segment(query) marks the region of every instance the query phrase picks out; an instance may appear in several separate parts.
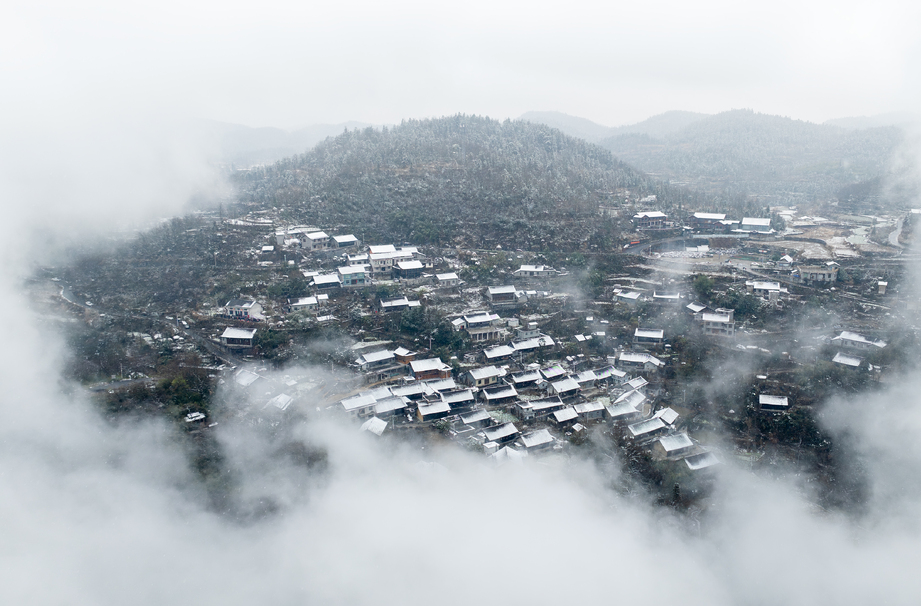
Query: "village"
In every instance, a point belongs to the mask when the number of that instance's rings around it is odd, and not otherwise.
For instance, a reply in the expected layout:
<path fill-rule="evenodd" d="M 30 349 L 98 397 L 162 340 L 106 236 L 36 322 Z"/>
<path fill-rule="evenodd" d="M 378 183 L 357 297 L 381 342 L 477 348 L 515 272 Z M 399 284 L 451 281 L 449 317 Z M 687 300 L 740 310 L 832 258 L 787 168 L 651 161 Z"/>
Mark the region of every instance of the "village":
<path fill-rule="evenodd" d="M 330 235 L 319 226 L 283 224 L 263 212 L 215 222 L 220 236 L 246 248 L 236 262 L 257 275 L 298 276 L 303 288 L 292 296 L 277 288 L 266 296 L 238 295 L 199 309 L 179 309 L 160 317 L 160 331 L 130 333 L 148 347 L 198 351 L 218 382 L 251 406 L 236 413 L 238 420 L 279 426 L 289 416 L 320 414 L 350 419 L 356 430 L 382 440 L 421 435 L 479 453 L 496 462 L 560 459 L 603 441 L 631 457 L 659 485 L 701 486 L 728 457 L 750 462 L 800 457 L 803 444 L 821 458 L 825 440 L 815 429 L 813 408 L 826 392 L 868 389 L 884 380 L 900 351 L 890 346 L 891 314 L 911 308 L 899 291 L 904 242 L 914 215 L 859 221 L 798 216 L 795 209 L 777 209 L 773 217 L 727 220 L 725 214 L 692 212 L 676 221 L 660 211 L 623 207 L 634 230 L 618 255 L 634 262 L 610 272 L 579 255 L 555 256 L 524 251 L 443 249 L 400 243 L 364 243 L 352 233 Z M 310 350 L 310 341 L 334 334 L 338 340 L 322 360 L 334 378 L 299 375 L 298 364 L 318 362 L 316 356 L 290 354 Z M 211 411 L 188 408 L 183 420 L 193 432 L 206 431 L 217 424 Z M 106 315 L 100 305 L 81 301 L 71 296 L 86 314 Z M 308 331 L 308 348 L 287 335 Z M 726 427 L 735 428 L 729 441 L 721 436 Z M 269 293 L 273 279 L 260 282 Z"/>

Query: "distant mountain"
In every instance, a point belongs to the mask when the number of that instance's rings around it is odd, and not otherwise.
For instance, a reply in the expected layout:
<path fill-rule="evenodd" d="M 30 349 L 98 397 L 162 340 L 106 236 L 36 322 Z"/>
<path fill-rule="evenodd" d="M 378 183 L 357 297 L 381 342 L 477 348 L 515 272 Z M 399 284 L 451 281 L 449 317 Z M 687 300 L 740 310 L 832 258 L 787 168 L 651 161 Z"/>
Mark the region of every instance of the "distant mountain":
<path fill-rule="evenodd" d="M 551 111 L 542 112 L 532 111 L 522 115 L 519 119 L 554 127 L 571 136 L 581 138 L 591 142 L 598 142 L 608 138 L 624 134 L 643 134 L 655 137 L 662 137 L 678 131 L 698 121 L 708 117 L 708 114 L 682 111 L 671 111 L 657 115 L 635 124 L 613 127 L 603 126 L 587 119 L 571 116 L 563 113 Z"/>
<path fill-rule="evenodd" d="M 590 120 L 554 111 L 531 111 L 520 116 L 520 120 L 546 125 L 557 129 L 570 136 L 580 138 L 592 143 L 613 135 L 616 129 L 598 124 Z"/>
<path fill-rule="evenodd" d="M 346 129 L 364 128 L 370 125 L 364 123 L 350 122 L 332 125 L 324 124 L 309 126 L 292 131 L 288 131 L 272 127 L 250 127 L 213 121 L 203 121 L 196 126 L 216 151 L 216 161 L 241 167 L 246 167 L 258 164 L 268 164 L 292 155 L 303 153 L 328 137 L 339 135 Z"/>
<path fill-rule="evenodd" d="M 904 137 L 903 133 L 897 126 L 850 131 L 836 126 L 815 124 L 783 117 L 759 114 L 749 110 L 734 110 L 694 120 L 682 128 L 660 136 L 643 133 L 624 133 L 602 140 L 601 144 L 627 163 L 662 178 L 689 183 L 700 189 L 737 191 L 758 196 L 771 203 L 793 203 L 804 200 L 833 198 L 836 191 L 845 185 L 879 176 L 885 172 L 894 150 Z"/>
<path fill-rule="evenodd" d="M 827 120 L 822 124 L 836 126 L 847 129 L 852 130 L 893 126 L 903 126 L 919 123 L 919 116 L 906 112 L 895 112 L 870 116 L 849 117 Z"/>
<path fill-rule="evenodd" d="M 351 231 L 365 241 L 462 244 L 473 247 L 506 247 L 551 250 L 606 249 L 618 233 L 615 220 L 599 218 L 599 205 L 625 199 L 627 189 L 634 198 L 654 194 L 667 206 L 687 194 L 670 189 L 615 159 L 607 150 L 544 125 L 521 121 L 500 122 L 476 116 L 454 116 L 429 120 L 410 120 L 392 128 L 352 130 L 319 144 L 306 153 L 236 175 L 242 201 L 252 208 L 275 206 L 292 222 L 315 224 L 330 229 Z"/>

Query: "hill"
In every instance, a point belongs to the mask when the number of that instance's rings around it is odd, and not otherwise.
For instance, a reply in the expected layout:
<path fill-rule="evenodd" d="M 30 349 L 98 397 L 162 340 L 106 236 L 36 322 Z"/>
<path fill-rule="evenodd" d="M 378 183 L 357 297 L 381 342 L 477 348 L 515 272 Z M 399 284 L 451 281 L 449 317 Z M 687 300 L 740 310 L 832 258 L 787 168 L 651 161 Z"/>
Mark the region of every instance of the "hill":
<path fill-rule="evenodd" d="M 687 199 L 688 193 L 663 185 L 612 157 L 611 152 L 541 124 L 518 121 L 501 122 L 481 117 L 461 115 L 431 120 L 410 120 L 392 128 L 353 130 L 321 143 L 307 153 L 237 175 L 241 200 L 253 207 L 276 207 L 292 222 L 350 230 L 366 241 L 400 241 L 449 245 L 490 246 L 497 244 L 519 248 L 567 250 L 611 246 L 618 226 L 599 219 L 599 205 L 655 194 L 664 207 Z"/>
<path fill-rule="evenodd" d="M 600 143 L 623 160 L 645 171 L 670 180 L 689 183 L 702 190 L 729 189 L 755 195 L 773 204 L 830 199 L 843 186 L 883 174 L 895 149 L 904 137 L 902 131 L 896 127 L 849 130 L 829 125 L 820 125 L 782 117 L 755 113 L 749 110 L 735 110 L 699 119 L 673 132 L 659 136 L 642 133 L 626 133 L 607 138 Z"/>
<path fill-rule="evenodd" d="M 671 111 L 657 115 L 635 124 L 613 127 L 603 126 L 587 119 L 573 116 L 558 112 L 540 112 L 532 111 L 522 115 L 519 119 L 536 123 L 543 124 L 556 128 L 571 136 L 581 138 L 591 142 L 598 142 L 608 138 L 626 134 L 641 134 L 657 137 L 667 136 L 707 117 L 707 114 L 683 111 Z"/>

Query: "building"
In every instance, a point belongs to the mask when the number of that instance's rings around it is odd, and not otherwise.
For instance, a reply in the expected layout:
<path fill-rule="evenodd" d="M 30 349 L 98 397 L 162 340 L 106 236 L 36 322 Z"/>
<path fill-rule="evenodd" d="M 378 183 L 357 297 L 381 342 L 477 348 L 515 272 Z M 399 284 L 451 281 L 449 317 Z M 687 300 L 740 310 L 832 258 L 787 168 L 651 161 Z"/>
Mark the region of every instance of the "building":
<path fill-rule="evenodd" d="M 633 424 L 627 426 L 629 436 L 638 441 L 651 439 L 666 434 L 669 430 L 665 422 L 661 418 L 656 417 Z"/>
<path fill-rule="evenodd" d="M 652 329 L 636 328 L 633 340 L 634 343 L 640 345 L 653 346 L 662 344 L 664 340 L 664 330 L 658 329 Z"/>
<path fill-rule="evenodd" d="M 696 229 L 709 228 L 722 228 L 723 226 L 721 222 L 725 220 L 726 215 L 722 213 L 712 213 L 696 212 L 692 214 L 688 221 L 691 227 Z"/>
<path fill-rule="evenodd" d="M 333 246 L 337 248 L 350 248 L 358 246 L 358 240 L 352 233 L 347 235 L 333 236 Z"/>
<path fill-rule="evenodd" d="M 366 278 L 368 271 L 368 265 L 351 265 L 344 267 L 338 267 L 338 271 L 340 282 L 343 287 L 362 287 L 369 283 Z"/>
<path fill-rule="evenodd" d="M 506 372 L 494 366 L 490 365 L 485 367 L 471 369 L 463 376 L 469 385 L 481 388 L 494 385 L 498 382 L 500 377 L 504 376 Z"/>
<path fill-rule="evenodd" d="M 771 218 L 758 218 L 744 217 L 741 222 L 740 230 L 749 232 L 770 233 L 774 231 L 771 227 Z"/>
<path fill-rule="evenodd" d="M 552 448 L 554 441 L 553 437 L 547 429 L 541 429 L 521 436 L 520 441 L 528 453 L 540 452 Z"/>
<path fill-rule="evenodd" d="M 422 277 L 425 268 L 422 262 L 417 260 L 406 260 L 396 262 L 393 268 L 393 277 L 405 281 L 417 280 Z"/>
<path fill-rule="evenodd" d="M 304 248 L 311 250 L 322 250 L 328 248 L 330 239 L 327 234 L 321 231 L 316 231 L 304 234 L 301 239 Z"/>
<path fill-rule="evenodd" d="M 461 282 L 456 273 L 451 272 L 449 273 L 436 274 L 436 286 L 440 288 L 446 288 L 458 286 Z"/>
<path fill-rule="evenodd" d="M 513 306 L 518 304 L 517 290 L 515 286 L 511 285 L 506 286 L 488 287 L 487 292 L 488 301 L 495 306 Z"/>
<path fill-rule="evenodd" d="M 243 299 L 232 299 L 224 306 L 224 314 L 233 318 L 249 320 L 259 320 L 264 319 L 262 305 L 253 300 Z"/>
<path fill-rule="evenodd" d="M 229 348 L 250 348 L 254 346 L 254 337 L 257 329 L 246 329 L 227 327 L 220 337 L 221 344 Z"/>
<path fill-rule="evenodd" d="M 500 332 L 497 324 L 502 320 L 497 314 L 485 313 L 480 313 L 473 315 L 466 315 L 458 319 L 460 321 L 456 326 L 462 326 L 469 335 L 472 341 L 477 342 L 481 342 L 490 341 L 498 339 Z"/>
<path fill-rule="evenodd" d="M 489 428 L 484 431 L 487 442 L 492 442 L 501 445 L 513 441 L 519 437 L 520 433 L 513 423 L 506 423 L 497 427 Z"/>
<path fill-rule="evenodd" d="M 558 274 L 557 270 L 543 265 L 521 265 L 519 269 L 514 271 L 513 276 L 521 278 L 545 278 Z"/>
<path fill-rule="evenodd" d="M 414 360 L 409 363 L 412 375 L 416 380 L 439 379 L 447 379 L 451 377 L 451 367 L 442 362 L 440 358 L 429 358 L 431 359 Z"/>
<path fill-rule="evenodd" d="M 401 311 L 413 307 L 421 307 L 421 301 L 413 301 L 409 300 L 405 297 L 400 297 L 402 298 L 387 301 L 381 300 L 381 309 L 385 314 L 386 312 Z"/>
<path fill-rule="evenodd" d="M 447 402 L 441 401 L 436 401 L 426 404 L 420 404 L 417 409 L 417 416 L 419 421 L 423 422 L 427 422 L 443 418 L 449 415 L 451 411 L 451 407 Z"/>
<path fill-rule="evenodd" d="M 664 362 L 656 357 L 646 353 L 630 352 L 621 352 L 618 358 L 618 364 L 623 368 L 634 370 L 641 372 L 653 372 L 664 366 Z"/>
<path fill-rule="evenodd" d="M 788 397 L 784 396 L 770 395 L 764 394 L 759 394 L 759 406 L 762 411 L 787 411 L 789 407 Z"/>
<path fill-rule="evenodd" d="M 666 459 L 679 459 L 685 457 L 695 449 L 695 445 L 686 432 L 660 437 L 653 446 L 655 452 Z"/>
<path fill-rule="evenodd" d="M 734 310 L 728 309 L 718 309 L 713 313 L 704 312 L 699 316 L 702 324 L 702 329 L 704 334 L 713 336 L 730 337 L 734 336 Z"/>
<path fill-rule="evenodd" d="M 643 230 L 648 230 L 663 229 L 666 227 L 667 215 L 659 211 L 646 211 L 634 215 L 633 220 L 636 229 Z"/>
<path fill-rule="evenodd" d="M 331 273 L 333 274 L 316 275 L 311 285 L 315 287 L 318 290 L 332 290 L 342 287 L 338 273 Z"/>
<path fill-rule="evenodd" d="M 883 341 L 872 341 L 866 337 L 857 333 L 847 331 L 843 331 L 838 335 L 830 340 L 834 344 L 849 349 L 862 351 L 880 349 L 886 347 L 887 343 Z"/>
<path fill-rule="evenodd" d="M 838 273 L 839 269 L 838 266 L 801 266 L 793 270 L 792 277 L 800 282 L 810 282 L 829 283 L 837 281 Z"/>

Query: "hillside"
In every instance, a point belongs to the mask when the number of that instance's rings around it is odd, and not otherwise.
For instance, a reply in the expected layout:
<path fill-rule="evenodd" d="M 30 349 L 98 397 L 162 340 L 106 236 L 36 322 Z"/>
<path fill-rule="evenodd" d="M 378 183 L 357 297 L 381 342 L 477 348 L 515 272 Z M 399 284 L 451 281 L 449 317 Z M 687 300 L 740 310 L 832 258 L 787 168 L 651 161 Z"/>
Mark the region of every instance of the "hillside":
<path fill-rule="evenodd" d="M 290 221 L 352 231 L 365 241 L 401 241 L 447 245 L 490 246 L 497 244 L 518 248 L 567 250 L 611 246 L 619 226 L 599 219 L 599 205 L 632 199 L 655 193 L 666 207 L 688 194 L 668 188 L 615 159 L 608 151 L 543 125 L 519 121 L 499 121 L 473 116 L 454 116 L 439 119 L 406 121 L 393 128 L 353 130 L 323 142 L 307 153 L 237 175 L 241 199 L 252 207 L 278 207 Z"/>
<path fill-rule="evenodd" d="M 616 127 L 609 127 L 598 124 L 587 119 L 568 115 L 563 113 L 550 111 L 542 112 L 532 111 L 522 115 L 519 119 L 554 127 L 571 136 L 581 138 L 591 142 L 598 142 L 609 138 L 627 134 L 641 134 L 653 137 L 662 137 L 676 132 L 707 117 L 709 115 L 694 112 L 680 111 L 671 111 L 651 117 L 638 123 Z"/>
<path fill-rule="evenodd" d="M 903 138 L 902 131 L 895 127 L 851 130 L 756 113 L 748 110 L 735 110 L 700 119 L 672 133 L 657 137 L 646 134 L 623 134 L 608 138 L 600 143 L 624 161 L 643 170 L 674 181 L 687 182 L 701 189 L 732 189 L 754 195 L 775 204 L 833 198 L 836 191 L 843 186 L 878 176 L 886 170 L 893 151 Z"/>

